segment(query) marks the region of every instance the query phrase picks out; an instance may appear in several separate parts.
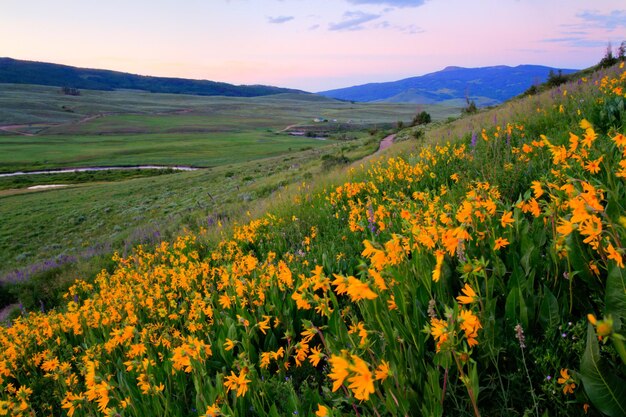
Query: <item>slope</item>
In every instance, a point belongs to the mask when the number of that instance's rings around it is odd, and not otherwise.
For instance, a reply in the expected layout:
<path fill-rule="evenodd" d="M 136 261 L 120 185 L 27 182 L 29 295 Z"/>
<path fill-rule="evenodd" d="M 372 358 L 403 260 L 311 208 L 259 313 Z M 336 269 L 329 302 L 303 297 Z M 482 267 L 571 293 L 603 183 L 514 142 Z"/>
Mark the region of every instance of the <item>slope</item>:
<path fill-rule="evenodd" d="M 163 93 L 247 97 L 260 96 L 302 91 L 290 89 L 259 85 L 239 86 L 221 82 L 175 78 L 145 76 L 107 70 L 79 68 L 70 66 L 48 63 L 0 58 L 0 83 L 31 84 L 108 91 L 122 89 L 140 90 L 155 93 Z"/>
<path fill-rule="evenodd" d="M 426 104 L 469 98 L 485 105 L 491 105 L 503 102 L 522 93 L 532 85 L 543 82 L 547 79 L 551 71 L 557 72 L 555 68 L 533 65 L 520 65 L 515 67 L 503 66 L 496 66 L 477 68 L 447 67 L 442 70 L 421 76 L 409 78 L 393 82 L 374 83 L 327 91 L 317 93 L 325 96 L 343 100 L 360 101 L 412 102 Z M 575 70 L 563 70 L 563 74 L 575 72 Z"/>
<path fill-rule="evenodd" d="M 459 121 L 428 133 L 430 144 L 406 141 L 405 151 L 349 173 L 349 177 L 312 189 L 305 184 L 264 216 L 250 220 L 212 242 L 202 234 L 184 236 L 151 250 L 140 248 L 92 282 L 77 282 L 68 294 L 66 307 L 47 313 L 33 313 L 0 330 L 3 407 L 11 411 L 91 414 L 160 415 L 305 415 L 332 416 L 355 415 L 550 415 L 555 416 L 624 415 L 623 327 L 626 301 L 624 270 L 626 147 L 624 97 L 626 74 L 622 66 L 584 80 Z M 599 347 L 597 335 L 612 344 Z"/>

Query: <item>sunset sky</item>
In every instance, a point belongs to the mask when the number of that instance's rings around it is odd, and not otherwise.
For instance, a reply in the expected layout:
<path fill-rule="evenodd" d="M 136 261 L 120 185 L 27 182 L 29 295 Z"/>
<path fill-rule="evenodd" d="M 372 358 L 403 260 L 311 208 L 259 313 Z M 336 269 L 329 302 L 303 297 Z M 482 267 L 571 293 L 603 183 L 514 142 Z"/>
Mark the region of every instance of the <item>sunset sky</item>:
<path fill-rule="evenodd" d="M 609 41 L 616 47 L 626 38 L 626 1 L 618 0 L 243 0 L 0 0 L 0 56 L 130 72 L 139 74 L 216 80 L 237 84 L 263 84 L 317 91 L 371 82 L 392 81 L 439 70 L 450 65 L 470 67 L 497 65 L 541 64 L 561 68 L 583 68 L 598 63 Z"/>

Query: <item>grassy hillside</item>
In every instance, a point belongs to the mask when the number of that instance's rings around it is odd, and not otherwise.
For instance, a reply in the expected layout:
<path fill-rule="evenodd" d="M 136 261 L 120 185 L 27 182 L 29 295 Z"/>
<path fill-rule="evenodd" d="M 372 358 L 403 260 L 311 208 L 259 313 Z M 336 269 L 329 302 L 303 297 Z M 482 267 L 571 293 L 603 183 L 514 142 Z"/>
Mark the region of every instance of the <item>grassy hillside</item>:
<path fill-rule="evenodd" d="M 104 182 L 106 178 L 72 185 L 65 188 L 33 192 L 26 190 L 0 190 L 0 216 L 3 220 L 0 230 L 0 270 L 4 281 L 20 281 L 26 277 L 45 271 L 45 281 L 58 272 L 58 268 L 94 257 L 110 256 L 116 250 L 125 253 L 138 243 L 153 243 L 188 228 L 206 227 L 208 223 L 227 220 L 255 206 L 260 199 L 278 192 L 288 184 L 309 179 L 332 164 L 333 158 L 343 155 L 351 159 L 358 159 L 375 151 L 379 141 L 370 137 L 360 140 L 304 150 L 295 150 L 274 158 L 267 155 L 256 161 L 225 164 L 210 169 L 133 179 L 122 178 L 113 182 Z M 60 178 L 48 181 L 55 184 L 68 184 Z M 46 305 L 50 305 L 50 300 L 42 296 Z M 95 272 L 103 266 L 96 262 Z M 18 178 L 31 180 L 32 176 Z"/>
<path fill-rule="evenodd" d="M 357 126 L 371 124 L 394 123 L 399 120 L 409 121 L 416 112 L 415 105 L 401 104 L 381 104 L 375 105 L 353 104 L 306 94 L 282 94 L 251 98 L 217 97 L 202 97 L 189 95 L 161 94 L 132 91 L 102 91 L 84 90 L 80 96 L 61 95 L 58 88 L 32 85 L 0 84 L 0 125 L 22 125 L 15 131 L 29 133 L 103 133 L 97 128 L 104 127 L 106 132 L 113 133 L 109 129 L 130 117 L 128 129 L 135 133 L 132 117 L 137 117 L 141 127 L 153 127 L 173 121 L 182 116 L 189 116 L 190 128 L 204 132 L 222 128 L 221 123 L 230 121 L 227 127 L 238 121 L 244 127 L 266 127 L 280 130 L 291 124 L 311 124 L 314 118 L 321 117 L 343 123 L 350 121 Z M 459 108 L 446 108 L 433 106 L 433 116 L 447 117 L 459 114 Z M 207 117 L 204 121 L 199 121 L 198 116 Z M 260 120 L 265 122 L 261 125 L 255 124 Z M 178 123 L 179 128 L 186 125 Z M 88 118 L 86 122 L 77 123 Z"/>
<path fill-rule="evenodd" d="M 622 66 L 572 84 L 446 125 L 428 133 L 426 141 L 406 140 L 390 157 L 375 159 L 371 165 L 349 169 L 348 178 L 333 177 L 313 188 L 306 184 L 276 200 L 267 213 L 220 234 L 215 225 L 199 232 L 115 259 L 116 266 L 89 282 L 79 281 L 67 292 L 65 304 L 54 311 L 27 314 L 0 331 L 1 409 L 14 414 L 49 412 L 53 414 L 146 416 L 289 415 L 452 415 L 621 416 L 626 414 L 624 323 L 626 316 L 626 278 L 624 274 L 626 139 L 624 135 L 626 74 Z"/>
<path fill-rule="evenodd" d="M 64 65 L 7 58 L 0 58 L 0 83 L 33 84 L 66 87 L 77 89 L 104 90 L 129 89 L 160 93 L 187 94 L 243 97 L 251 97 L 293 92 L 298 90 L 259 85 L 239 86 L 216 81 L 146 76 L 107 70 L 81 68 Z"/>
<path fill-rule="evenodd" d="M 137 244 L 171 236 L 185 228 L 198 228 L 212 215 L 229 218 L 290 183 L 309 179 L 332 166 L 360 158 L 375 151 L 382 134 L 381 128 L 395 126 L 398 121 L 409 122 L 415 113 L 414 105 L 354 105 L 311 95 L 287 94 L 252 98 L 204 97 L 123 91 L 109 92 L 85 91 L 78 97 L 60 95 L 56 89 L 48 87 L 5 85 L 0 90 L 0 116 L 11 127 L 0 136 L 0 172 L 66 167 L 158 164 L 165 165 L 193 165 L 210 169 L 193 173 L 175 173 L 167 170 L 99 172 L 10 177 L 0 179 L 0 279 L 20 280 L 33 275 L 43 283 L 60 275 L 62 281 L 77 274 L 71 270 L 77 260 L 81 271 L 97 271 L 106 265 L 114 250 L 124 251 Z M 65 184 L 71 187 L 36 192 L 25 188 L 49 184 Z M 289 127 L 310 136 L 290 136 L 285 128 Z M 451 114 L 434 110 L 433 118 L 444 118 Z M 325 117 L 329 122 L 315 124 L 313 117 Z M 50 305 L 49 296 L 40 296 L 45 305 Z M 38 120 L 36 124 L 19 124 L 29 120 Z M 91 256 L 100 259 L 89 266 Z"/>

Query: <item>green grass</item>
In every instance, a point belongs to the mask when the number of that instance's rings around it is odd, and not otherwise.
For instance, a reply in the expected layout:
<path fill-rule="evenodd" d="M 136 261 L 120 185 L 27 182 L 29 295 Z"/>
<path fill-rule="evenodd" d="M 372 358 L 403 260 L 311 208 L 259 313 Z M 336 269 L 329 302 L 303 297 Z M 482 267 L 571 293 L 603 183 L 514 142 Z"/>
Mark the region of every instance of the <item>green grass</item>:
<path fill-rule="evenodd" d="M 367 128 L 388 128 L 400 121 L 408 124 L 415 112 L 415 104 L 354 104 L 306 94 L 283 94 L 275 96 L 252 98 L 207 97 L 145 93 L 125 91 L 106 92 L 82 91 L 80 96 L 64 96 L 54 87 L 4 85 L 0 86 L 0 125 L 22 125 L 15 130 L 20 133 L 39 133 L 35 136 L 18 135 L 3 131 L 0 137 L 0 172 L 61 167 L 156 164 L 165 165 L 188 165 L 207 167 L 252 160 L 307 148 L 324 146 L 329 143 L 306 138 L 274 134 L 290 126 L 331 136 L 338 132 L 352 132 L 351 137 L 359 137 L 354 132 Z M 458 113 L 458 109 L 434 106 L 428 109 L 436 121 Z M 315 117 L 327 118 L 329 123 L 313 123 Z"/>
<path fill-rule="evenodd" d="M 137 178 L 171 174 L 179 171 L 168 169 L 147 169 L 143 170 L 139 169 L 115 170 L 61 173 L 41 175 L 21 175 L 6 177 L 0 177 L 0 197 L 4 189 L 6 194 L 12 191 L 17 191 L 21 189 L 39 185 L 62 184 L 77 184 L 99 182 L 111 182 L 127 180 Z"/>
<path fill-rule="evenodd" d="M 255 207 L 260 198 L 270 195 L 285 184 L 311 178 L 346 160 L 342 156 L 355 160 L 372 153 L 378 145 L 366 130 L 379 131 L 400 121 L 408 123 L 416 112 L 415 105 L 391 104 L 361 104 L 337 101 L 313 95 L 287 94 L 254 98 L 207 97 L 123 91 L 106 92 L 82 90 L 80 96 L 65 96 L 53 87 L 0 84 L 0 125 L 22 125 L 16 130 L 34 136 L 0 133 L 0 172 L 89 166 L 186 165 L 211 168 L 203 171 L 154 176 L 146 172 L 136 175 L 126 172 L 53 175 L 0 179 L 0 274 L 18 268 L 26 268 L 60 256 L 87 257 L 97 251 L 109 253 L 152 238 L 155 229 L 163 236 L 172 235 L 183 228 L 204 225 L 208 215 L 232 217 L 244 207 Z M 328 140 L 292 136 L 279 132 L 288 127 L 328 136 Z M 457 113 L 457 108 L 427 107 L 436 121 Z M 55 183 L 70 184 L 67 188 L 33 192 L 22 189 L 28 186 Z M 327 118 L 329 123 L 313 123 L 315 117 Z"/>
<path fill-rule="evenodd" d="M 408 122 L 416 112 L 415 104 L 355 103 L 344 102 L 308 94 L 285 94 L 252 98 L 238 98 L 146 93 L 133 91 L 115 91 L 111 92 L 82 90 L 80 96 L 67 96 L 60 93 L 58 88 L 52 87 L 9 84 L 0 84 L 0 125 L 34 124 L 35 131 L 53 127 L 53 133 L 80 132 L 83 127 L 88 134 L 91 130 L 88 123 L 84 126 L 69 126 L 85 118 L 96 115 L 121 115 L 136 114 L 166 116 L 173 114 L 177 117 L 192 111 L 192 116 L 205 116 L 213 120 L 223 119 L 242 123 L 238 126 L 266 126 L 281 130 L 288 125 L 311 123 L 314 117 L 324 117 L 330 120 L 337 119 L 342 123 L 350 120 L 354 123 L 373 124 L 394 123 L 400 120 Z M 458 108 L 442 106 L 423 106 L 425 110 L 431 112 L 435 118 L 443 118 L 460 113 Z M 100 123 L 106 128 L 120 128 L 117 124 L 120 120 L 111 119 L 112 123 L 95 118 L 94 130 Z M 212 120 L 199 122 L 203 128 L 214 125 Z"/>
<path fill-rule="evenodd" d="M 213 233 L 186 234 L 156 247 L 140 248 L 88 282 L 78 282 L 53 312 L 26 315 L 0 331 L 8 372 L 1 397 L 16 414 L 19 407 L 61 414 L 69 407 L 79 414 L 95 414 L 105 398 L 112 414 L 193 416 L 218 408 L 223 415 L 313 415 L 325 408 L 330 416 L 358 415 L 497 416 L 623 416 L 626 409 L 624 327 L 626 304 L 623 243 L 626 235 L 624 171 L 624 75 L 617 90 L 598 88 L 600 73 L 581 85 L 576 83 L 435 127 L 416 139 L 414 129 L 403 133 L 408 139 L 391 151 L 398 157 L 374 159 L 371 165 L 326 175 L 328 164 L 357 159 L 376 147 L 375 138 L 302 151 L 299 159 L 283 156 L 204 171 L 126 181 L 124 190 L 111 184 L 28 195 L 29 220 L 38 218 L 35 207 L 72 198 L 54 212 L 61 227 L 52 235 L 70 247 L 63 230 L 93 230 L 86 243 L 93 245 L 99 233 L 111 242 L 108 226 L 121 221 L 119 233 L 132 231 L 131 217 L 146 217 L 133 234 L 148 239 L 163 225 L 206 225 Z M 48 296 L 47 278 L 57 283 L 57 276 L 43 274 L 26 285 L 12 287 L 32 310 Z M 81 202 L 98 194 L 121 204 L 92 211 Z M 234 230 L 218 229 L 214 224 L 226 214 L 241 221 Z M 260 216 L 236 214 L 253 207 Z M 314 183 L 283 187 L 304 178 Z M 169 202 L 181 204 L 164 214 Z M 29 232 L 24 220 L 19 233 Z"/>
<path fill-rule="evenodd" d="M 105 166 L 128 166 L 152 164 L 161 165 L 186 165 L 200 167 L 206 167 L 243 162 L 300 150 L 306 147 L 315 148 L 330 145 L 330 141 L 325 141 L 274 134 L 264 131 L 237 132 L 204 134 L 147 134 L 103 136 L 67 136 L 63 135 L 26 137 L 6 136 L 0 137 L 0 172 L 66 167 Z"/>
<path fill-rule="evenodd" d="M 208 169 L 142 178 L 106 183 L 89 182 L 64 188 L 8 195 L 0 196 L 0 275 L 16 268 L 23 268 L 63 256 L 87 258 L 103 250 L 109 255 L 114 250 L 127 250 L 137 243 L 154 241 L 156 231 L 159 237 L 172 236 L 187 227 L 194 229 L 206 225 L 209 217 L 226 219 L 234 217 L 243 210 L 257 205 L 260 198 L 267 197 L 287 184 L 312 178 L 320 172 L 325 155 L 345 155 L 352 160 L 357 160 L 374 151 L 378 145 L 377 139 L 366 139 L 314 148 L 315 144 L 328 142 L 312 140 L 309 149 L 285 154 L 251 161 L 242 161 L 247 149 L 230 148 L 234 152 L 224 157 L 224 161 L 239 161 Z M 56 183 L 51 178 L 44 183 Z"/>

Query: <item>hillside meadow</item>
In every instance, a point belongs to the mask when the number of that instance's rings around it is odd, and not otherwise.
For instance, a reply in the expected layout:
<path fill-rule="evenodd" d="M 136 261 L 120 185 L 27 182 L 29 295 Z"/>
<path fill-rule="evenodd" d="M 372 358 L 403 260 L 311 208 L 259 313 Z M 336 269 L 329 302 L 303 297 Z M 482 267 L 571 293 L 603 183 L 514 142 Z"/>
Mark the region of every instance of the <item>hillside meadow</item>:
<path fill-rule="evenodd" d="M 215 222 L 197 231 L 113 257 L 114 266 L 93 279 L 77 280 L 65 294 L 63 303 L 51 311 L 27 312 L 0 330 L 0 413 L 15 415 L 234 416 L 314 415 L 319 416 L 421 415 L 626 416 L 624 324 L 626 317 L 626 278 L 624 270 L 626 147 L 626 72 L 623 64 L 547 91 L 431 130 L 418 142 L 409 130 L 399 135 L 408 139 L 387 154 L 312 183 L 313 179 L 277 195 L 263 213 L 241 221 L 230 230 Z"/>
<path fill-rule="evenodd" d="M 193 172 L 179 172 L 167 169 L 110 171 L 0 177 L 0 301 L 2 306 L 21 304 L 27 310 L 54 307 L 70 282 L 80 276 L 94 276 L 99 270 L 112 268 L 111 258 L 116 250 L 125 255 L 137 244 L 153 244 L 163 239 L 169 240 L 186 230 L 194 230 L 219 222 L 226 225 L 291 184 L 312 179 L 336 166 L 358 160 L 375 152 L 386 130 L 400 121 L 409 122 L 416 111 L 414 105 L 355 104 L 331 100 L 307 94 L 289 94 L 252 98 L 206 97 L 124 91 L 104 92 L 84 90 L 78 97 L 61 94 L 58 88 L 4 84 L 0 90 L 0 124 L 0 168 L 2 172 L 98 166 L 189 165 L 201 168 Z M 435 108 L 434 119 L 443 118 L 459 110 Z M 35 190 L 28 187 L 61 184 L 62 188 Z M 313 122 L 315 117 L 325 118 L 328 122 Z M 289 135 L 292 130 L 302 136 Z"/>

